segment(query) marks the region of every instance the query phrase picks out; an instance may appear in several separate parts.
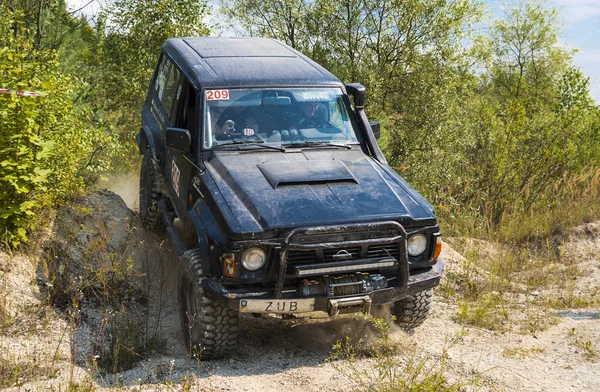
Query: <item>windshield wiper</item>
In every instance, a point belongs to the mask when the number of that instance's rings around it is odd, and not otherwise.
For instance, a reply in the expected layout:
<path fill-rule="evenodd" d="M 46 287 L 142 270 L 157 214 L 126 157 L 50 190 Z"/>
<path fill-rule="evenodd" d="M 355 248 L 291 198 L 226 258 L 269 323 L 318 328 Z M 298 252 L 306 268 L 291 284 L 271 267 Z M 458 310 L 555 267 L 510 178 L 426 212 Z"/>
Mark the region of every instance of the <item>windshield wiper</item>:
<path fill-rule="evenodd" d="M 305 142 L 295 143 L 291 143 L 285 144 L 285 146 L 297 148 L 314 147 L 338 147 L 342 148 L 351 149 L 353 144 L 354 145 L 357 143 L 351 144 L 341 144 L 329 142 L 319 141 L 303 141 Z"/>
<path fill-rule="evenodd" d="M 248 147 L 250 147 L 260 149 L 266 148 L 271 149 L 273 149 L 284 152 L 286 151 L 285 147 L 281 146 L 265 144 L 258 145 L 254 144 L 246 144 L 248 145 L 240 146 L 239 149 L 248 149 Z M 264 144 L 264 141 L 259 142 Z"/>
<path fill-rule="evenodd" d="M 214 149 L 234 145 L 239 149 L 247 147 L 266 148 L 273 149 L 285 152 L 285 147 L 281 146 L 275 146 L 267 144 L 262 144 L 266 141 L 262 139 L 235 139 L 226 141 L 212 147 Z"/>

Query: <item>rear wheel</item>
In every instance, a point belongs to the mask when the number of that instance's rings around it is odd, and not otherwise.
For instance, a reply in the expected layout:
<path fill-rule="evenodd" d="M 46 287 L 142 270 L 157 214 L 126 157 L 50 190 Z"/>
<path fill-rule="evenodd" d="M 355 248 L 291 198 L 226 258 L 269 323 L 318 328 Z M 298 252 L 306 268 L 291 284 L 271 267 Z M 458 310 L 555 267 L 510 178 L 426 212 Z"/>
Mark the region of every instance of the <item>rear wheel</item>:
<path fill-rule="evenodd" d="M 205 359 L 212 359 L 221 358 L 236 347 L 238 332 L 238 312 L 230 309 L 210 299 L 204 295 L 201 283 L 205 276 L 202 270 L 201 259 L 201 252 L 197 249 L 185 251 L 183 257 L 184 267 L 179 280 L 178 290 L 181 322 L 186 342 L 192 354 Z"/>
<path fill-rule="evenodd" d="M 149 149 L 144 154 L 141 167 L 140 176 L 139 203 L 139 212 L 140 218 L 144 226 L 149 230 L 154 230 L 160 223 L 160 212 L 158 206 L 158 201 L 161 196 L 158 184 L 158 172 L 156 168 L 156 159 Z"/>

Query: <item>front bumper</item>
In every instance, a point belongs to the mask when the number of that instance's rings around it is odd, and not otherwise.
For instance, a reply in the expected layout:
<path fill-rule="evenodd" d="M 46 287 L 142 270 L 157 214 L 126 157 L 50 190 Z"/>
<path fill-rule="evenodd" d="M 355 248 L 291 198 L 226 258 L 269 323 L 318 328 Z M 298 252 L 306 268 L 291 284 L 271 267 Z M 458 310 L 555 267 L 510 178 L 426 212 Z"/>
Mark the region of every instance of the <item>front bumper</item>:
<path fill-rule="evenodd" d="M 354 310 L 356 303 L 355 299 L 360 300 L 361 306 L 368 303 L 368 306 L 395 302 L 411 295 L 433 288 L 439 284 L 444 266 L 443 261 L 438 260 L 432 268 L 422 270 L 412 271 L 406 282 L 398 280 L 391 280 L 388 287 L 376 290 L 369 293 L 333 297 L 325 296 L 314 297 L 314 311 L 326 312 L 330 315 L 340 313 L 338 306 L 347 307 L 349 312 L 360 311 Z M 224 305 L 233 310 L 241 310 L 240 302 L 246 300 L 294 300 L 301 301 L 312 297 L 304 297 L 298 294 L 297 286 L 283 287 L 279 295 L 277 288 L 244 288 L 226 289 L 217 281 L 210 279 L 203 279 L 202 284 L 204 293 L 207 297 Z M 335 307 L 333 313 L 331 307 Z M 286 314 L 287 312 L 277 312 Z"/>

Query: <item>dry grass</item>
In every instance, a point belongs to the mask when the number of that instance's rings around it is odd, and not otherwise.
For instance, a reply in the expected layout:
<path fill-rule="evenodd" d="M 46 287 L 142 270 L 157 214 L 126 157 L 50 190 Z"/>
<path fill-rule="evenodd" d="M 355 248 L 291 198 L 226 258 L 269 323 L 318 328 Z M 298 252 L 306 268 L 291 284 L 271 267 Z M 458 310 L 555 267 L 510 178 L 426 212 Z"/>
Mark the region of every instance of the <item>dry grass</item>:
<path fill-rule="evenodd" d="M 515 358 L 526 359 L 532 357 L 536 357 L 544 353 L 545 349 L 538 347 L 532 347 L 530 348 L 525 348 L 505 349 L 502 354 L 506 357 L 511 358 Z"/>
<path fill-rule="evenodd" d="M 572 338 L 572 344 L 583 354 L 585 358 L 591 361 L 596 361 L 598 357 L 598 353 L 597 342 L 593 341 L 593 339 L 589 339 L 581 336 L 575 328 L 573 328 L 568 331 L 568 335 Z"/>
<path fill-rule="evenodd" d="M 58 332 L 55 315 L 50 314 L 51 310 L 37 306 L 24 307 L 16 316 L 10 318 L 10 322 L 4 325 L 0 331 L 0 388 L 7 387 L 20 387 L 32 381 L 47 380 L 57 377 L 66 359 L 65 352 L 67 345 L 67 333 L 70 329 L 65 325 Z"/>
<path fill-rule="evenodd" d="M 450 347 L 462 338 L 461 334 L 450 341 L 439 356 L 424 355 L 419 352 L 413 351 L 408 353 L 399 349 L 394 340 L 390 325 L 383 320 L 366 314 L 367 319 L 378 332 L 373 341 L 368 344 L 361 340 L 353 343 L 349 338 L 339 341 L 334 345 L 332 354 L 328 360 L 341 374 L 353 383 L 352 391 L 358 392 L 367 391 L 400 392 L 418 391 L 445 392 L 464 391 L 468 387 L 475 389 L 480 382 L 476 374 L 470 381 L 460 380 L 451 380 L 447 377 L 448 367 L 448 351 Z"/>
<path fill-rule="evenodd" d="M 437 211 L 444 232 L 447 236 L 483 238 L 493 241 L 510 244 L 539 244 L 539 242 L 557 235 L 564 235 L 569 228 L 600 219 L 600 169 L 592 166 L 584 167 L 577 175 L 565 174 L 555 182 L 547 186 L 540 192 L 535 194 L 526 184 L 517 195 L 512 195 L 510 200 L 502 200 L 503 211 L 498 219 L 487 212 L 492 209 L 487 206 L 488 202 L 483 195 L 475 195 L 467 204 L 438 205 Z M 444 199 L 453 200 L 452 194 L 458 199 L 463 190 L 447 187 Z"/>
<path fill-rule="evenodd" d="M 479 206 L 467 206 L 449 220 L 452 224 L 443 228 L 445 233 L 461 235 L 447 241 L 466 258 L 459 273 L 452 272 L 447 275 L 438 292 L 445 297 L 451 298 L 460 305 L 456 320 L 462 323 L 489 329 L 503 331 L 516 329 L 526 333 L 534 333 L 556 323 L 552 309 L 596 307 L 600 302 L 598 286 L 585 289 L 577 286 L 588 266 L 587 260 L 565 252 L 565 243 L 572 228 L 600 218 L 600 169 L 586 167 L 576 176 L 564 176 L 547 188 L 544 194 L 539 194 L 529 209 L 522 210 L 522 200 L 531 198 L 526 186 L 514 201 L 506 203 L 504 213 L 497 223 L 490 217 L 472 211 L 486 211 Z"/>
<path fill-rule="evenodd" d="M 592 287 L 584 291 L 577 286 L 586 262 L 557 251 L 556 242 L 546 241 L 536 244 L 509 244 L 462 238 L 456 238 L 447 240 L 455 249 L 464 255 L 465 259 L 459 272 L 451 272 L 446 275 L 438 293 L 459 304 L 459 311 L 454 320 L 461 323 L 497 331 L 515 331 L 534 334 L 556 323 L 555 309 L 594 307 L 599 304 L 598 287 Z"/>
<path fill-rule="evenodd" d="M 28 358 L 27 360 L 20 360 L 12 356 L 9 352 L 0 353 L 0 388 L 19 387 L 30 381 L 42 378 L 50 378 L 55 377 L 59 370 L 52 366 L 48 366 L 45 362 L 35 357 Z"/>

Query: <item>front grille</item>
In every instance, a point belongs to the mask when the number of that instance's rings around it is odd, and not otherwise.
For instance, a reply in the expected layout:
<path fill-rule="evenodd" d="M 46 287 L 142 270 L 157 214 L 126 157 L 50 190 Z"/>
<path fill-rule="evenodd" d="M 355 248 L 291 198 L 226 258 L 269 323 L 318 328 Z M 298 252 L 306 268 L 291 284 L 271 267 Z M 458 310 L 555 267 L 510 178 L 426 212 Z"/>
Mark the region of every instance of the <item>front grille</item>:
<path fill-rule="evenodd" d="M 309 250 L 293 250 L 288 252 L 287 266 L 286 271 L 286 275 L 294 275 L 295 268 L 299 266 L 311 264 L 324 264 L 336 262 L 361 259 L 362 258 L 372 258 L 391 257 L 399 259 L 399 249 L 397 244 L 379 244 L 377 245 L 372 245 L 368 247 L 365 254 L 363 254 L 363 247 L 358 246 L 349 248 L 325 248 L 321 251 Z"/>
<path fill-rule="evenodd" d="M 317 252 L 313 250 L 307 251 L 303 251 L 293 250 L 288 252 L 288 255 L 286 273 L 288 275 L 293 275 L 296 267 L 303 265 L 319 263 L 317 256 Z"/>
<path fill-rule="evenodd" d="M 312 264 L 318 262 L 317 255 L 313 249 L 309 251 L 289 251 L 287 260 L 288 266 L 293 264 L 294 265 Z"/>
<path fill-rule="evenodd" d="M 380 245 L 373 245 L 369 247 L 367 254 L 367 258 L 390 257 L 396 258 L 398 261 L 400 254 L 399 248 L 397 244 L 382 244 Z"/>

